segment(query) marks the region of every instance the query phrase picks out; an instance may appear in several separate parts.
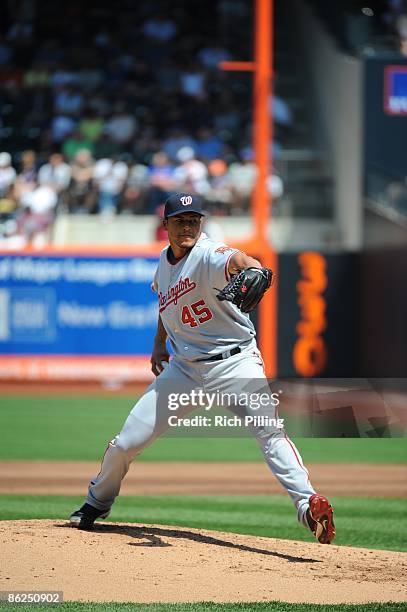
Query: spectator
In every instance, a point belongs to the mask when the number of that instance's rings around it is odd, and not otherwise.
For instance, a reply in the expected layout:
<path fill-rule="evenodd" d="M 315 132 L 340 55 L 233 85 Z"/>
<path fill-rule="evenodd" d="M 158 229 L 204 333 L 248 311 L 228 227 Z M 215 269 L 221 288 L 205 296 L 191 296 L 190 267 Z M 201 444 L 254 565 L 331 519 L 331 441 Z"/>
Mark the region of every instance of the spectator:
<path fill-rule="evenodd" d="M 136 138 L 132 148 L 132 152 L 135 159 L 148 164 L 155 152 L 161 149 L 161 143 L 156 134 L 155 129 L 150 127 L 146 126 L 140 133 L 138 137 Z"/>
<path fill-rule="evenodd" d="M 110 136 L 112 140 L 116 142 L 124 148 L 133 138 L 137 130 L 138 126 L 137 120 L 133 115 L 129 113 L 124 105 L 121 103 L 116 105 L 114 114 L 107 123 L 105 127 L 105 132 Z"/>
<path fill-rule="evenodd" d="M 52 219 L 52 214 L 57 202 L 57 196 L 55 191 L 50 185 L 38 185 L 31 191 L 24 194 L 21 199 L 21 203 L 23 207 L 29 208 L 32 214 L 44 216 L 48 218 L 49 225 Z"/>
<path fill-rule="evenodd" d="M 0 152 L 0 197 L 2 198 L 9 194 L 10 190 L 14 183 L 16 176 L 16 172 L 10 163 L 12 162 L 11 155 L 7 152 Z"/>
<path fill-rule="evenodd" d="M 105 158 L 96 162 L 93 173 L 93 179 L 98 191 L 98 211 L 103 214 L 113 214 L 117 212 L 120 196 L 124 188 L 128 173 L 128 168 L 125 162 L 121 161 L 115 161 Z"/>
<path fill-rule="evenodd" d="M 68 210 L 73 213 L 80 214 L 96 212 L 97 194 L 93 186 L 93 179 L 94 161 L 89 149 L 80 149 L 76 154 L 71 166 L 72 172 L 67 201 Z"/>
<path fill-rule="evenodd" d="M 177 32 L 177 27 L 175 23 L 172 19 L 168 19 L 165 14 L 160 13 L 153 18 L 145 22 L 142 29 L 144 34 L 148 37 L 156 40 L 162 42 L 167 42 L 173 39 Z"/>
<path fill-rule="evenodd" d="M 34 213 L 27 206 L 18 218 L 16 224 L 16 234 L 12 238 L 16 238 L 19 240 L 13 244 L 15 248 L 23 248 L 28 245 L 32 245 L 36 248 L 43 248 L 49 241 L 49 232 L 51 225 L 48 216 Z"/>
<path fill-rule="evenodd" d="M 407 55 L 407 12 L 405 13 L 399 15 L 397 19 L 396 25 L 396 29 L 399 37 L 400 51 L 401 54 L 406 57 Z M 406 10 L 407 11 L 407 7 Z"/>
<path fill-rule="evenodd" d="M 64 141 L 66 137 L 73 133 L 75 129 L 77 124 L 77 120 L 71 117 L 63 115 L 55 115 L 51 122 L 51 139 L 53 144 L 58 144 Z"/>
<path fill-rule="evenodd" d="M 214 159 L 208 165 L 210 189 L 207 198 L 213 202 L 215 202 L 223 208 L 227 210 L 231 201 L 232 196 L 231 193 L 231 184 L 230 175 L 228 171 L 228 167 L 224 160 L 220 159 Z"/>
<path fill-rule="evenodd" d="M 64 143 L 62 147 L 62 151 L 68 160 L 74 159 L 81 150 L 87 150 L 93 154 L 95 148 L 95 144 L 90 140 L 85 138 L 79 130 L 75 130 L 75 131 Z"/>
<path fill-rule="evenodd" d="M 18 209 L 16 200 L 13 193 L 13 188 L 11 185 L 8 190 L 2 193 L 0 189 L 0 242 L 3 247 L 4 241 L 8 242 L 10 237 L 16 232 L 17 228 L 16 218 Z"/>
<path fill-rule="evenodd" d="M 60 194 L 68 188 L 71 178 L 71 167 L 66 163 L 64 161 L 63 155 L 59 153 L 53 153 L 50 157 L 49 162 L 43 165 L 40 169 L 38 175 L 38 181 L 40 185 L 48 185 L 54 190 L 56 194 Z"/>
<path fill-rule="evenodd" d="M 27 150 L 22 153 L 21 160 L 21 168 L 19 173 L 16 178 L 14 188 L 17 201 L 21 201 L 27 193 L 29 193 L 35 189 L 37 185 L 37 178 L 36 153 L 32 150 Z"/>
<path fill-rule="evenodd" d="M 148 171 L 149 182 L 151 186 L 148 199 L 147 208 L 150 213 L 154 212 L 159 205 L 168 197 L 169 193 L 175 189 L 176 185 L 174 178 L 174 167 L 165 152 L 160 151 L 153 155 L 151 164 Z"/>
<path fill-rule="evenodd" d="M 72 86 L 76 84 L 77 78 L 75 71 L 69 69 L 67 65 L 61 63 L 59 67 L 54 71 L 51 77 L 51 84 L 53 89 L 57 91 L 66 87 Z"/>
<path fill-rule="evenodd" d="M 273 114 L 273 121 L 279 125 L 289 127 L 292 125 L 293 117 L 292 112 L 289 106 L 280 96 L 274 95 L 270 104 L 270 110 Z"/>
<path fill-rule="evenodd" d="M 274 201 L 279 200 L 283 196 L 284 192 L 284 184 L 280 176 L 274 172 L 272 172 L 267 179 L 267 185 L 268 191 Z"/>
<path fill-rule="evenodd" d="M 208 180 L 208 171 L 204 163 L 196 159 L 192 147 L 183 147 L 178 151 L 177 158 L 181 164 L 175 169 L 174 176 L 175 180 L 177 183 L 177 190 L 181 191 L 197 193 L 203 196 L 209 192 L 210 188 Z"/>
<path fill-rule="evenodd" d="M 252 193 L 257 174 L 257 168 L 253 160 L 253 152 L 249 149 L 244 149 L 241 153 L 241 161 L 235 162 L 230 165 L 229 174 L 231 183 L 233 211 L 240 213 L 247 209 L 249 199 Z"/>
<path fill-rule="evenodd" d="M 100 28 L 98 32 L 94 35 L 93 41 L 96 47 L 98 47 L 102 49 L 108 49 L 111 43 L 111 39 L 109 31 L 107 28 Z"/>
<path fill-rule="evenodd" d="M 48 69 L 44 65 L 39 62 L 35 62 L 30 70 L 26 71 L 24 74 L 23 82 L 23 86 L 29 88 L 45 88 L 49 86 L 50 80 L 50 74 Z"/>
<path fill-rule="evenodd" d="M 42 247 L 48 242 L 49 236 L 49 232 L 53 224 L 54 212 L 57 201 L 57 196 L 54 190 L 49 186 L 45 185 L 41 185 L 23 195 L 21 202 L 22 209 L 17 219 L 17 232 L 23 236 L 27 245 L 31 243 L 36 247 Z"/>
<path fill-rule="evenodd" d="M 148 177 L 149 171 L 148 167 L 143 164 L 137 163 L 130 167 L 129 173 L 122 200 L 121 212 L 126 214 L 142 212 L 145 207 L 146 192 L 149 188 L 149 181 Z"/>
<path fill-rule="evenodd" d="M 180 78 L 181 90 L 185 95 L 199 100 L 203 100 L 207 98 L 206 87 L 206 77 L 205 73 L 197 63 L 191 62 L 186 70 L 181 71 Z"/>
<path fill-rule="evenodd" d="M 63 86 L 55 96 L 54 101 L 54 111 L 59 114 L 68 115 L 76 117 L 80 115 L 84 105 L 84 96 L 77 88 L 77 87 L 71 84 L 68 84 Z"/>
<path fill-rule="evenodd" d="M 274 95 L 271 100 L 269 105 L 270 111 L 272 113 L 274 125 L 274 131 L 277 141 L 284 140 L 292 132 L 293 120 L 293 114 L 291 108 L 284 99 L 276 95 Z M 279 147 L 279 143 L 275 142 L 276 147 Z"/>
<path fill-rule="evenodd" d="M 214 43 L 213 46 L 207 46 L 201 49 L 198 54 L 198 58 L 201 63 L 207 68 L 213 69 L 217 69 L 221 62 L 230 60 L 231 56 L 229 52 L 225 49 L 221 47 Z"/>
<path fill-rule="evenodd" d="M 88 107 L 78 125 L 78 129 L 87 141 L 95 142 L 98 141 L 103 131 L 104 127 L 104 122 L 103 118 L 99 115 L 92 109 Z"/>
<path fill-rule="evenodd" d="M 195 153 L 196 147 L 196 141 L 184 130 L 177 127 L 169 129 L 168 133 L 167 138 L 164 140 L 162 150 L 167 154 L 170 159 L 175 161 L 177 159 L 177 155 L 179 151 L 182 147 L 190 147 Z"/>
<path fill-rule="evenodd" d="M 203 127 L 198 130 L 196 148 L 197 156 L 204 160 L 212 160 L 221 157 L 223 146 L 223 144 L 219 137 L 214 134 L 213 130 Z"/>

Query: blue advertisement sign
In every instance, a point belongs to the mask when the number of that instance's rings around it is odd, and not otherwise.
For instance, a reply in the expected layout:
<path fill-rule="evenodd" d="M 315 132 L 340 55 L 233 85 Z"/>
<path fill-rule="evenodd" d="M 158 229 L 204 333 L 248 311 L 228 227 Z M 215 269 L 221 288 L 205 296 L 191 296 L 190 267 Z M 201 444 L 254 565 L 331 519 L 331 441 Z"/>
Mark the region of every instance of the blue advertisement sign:
<path fill-rule="evenodd" d="M 384 89 L 384 108 L 386 113 L 390 115 L 401 116 L 407 115 L 407 65 L 392 65 L 385 68 Z"/>
<path fill-rule="evenodd" d="M 158 261 L 158 257 L 124 256 L 81 256 L 21 254 L 8 254 L 0 256 L 0 355 L 127 355 L 150 355 L 157 324 L 158 312 L 157 298 L 151 287 Z"/>

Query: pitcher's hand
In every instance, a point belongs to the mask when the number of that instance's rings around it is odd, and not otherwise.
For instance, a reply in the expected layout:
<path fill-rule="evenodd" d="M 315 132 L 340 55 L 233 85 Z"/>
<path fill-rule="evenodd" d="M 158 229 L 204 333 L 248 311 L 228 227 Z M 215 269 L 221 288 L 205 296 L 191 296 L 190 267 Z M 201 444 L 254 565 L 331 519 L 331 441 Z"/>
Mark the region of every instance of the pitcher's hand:
<path fill-rule="evenodd" d="M 169 362 L 170 356 L 168 352 L 165 344 L 158 343 L 160 344 L 155 344 L 152 353 L 150 361 L 152 365 L 151 369 L 155 376 L 159 376 L 164 369 L 162 362 Z"/>

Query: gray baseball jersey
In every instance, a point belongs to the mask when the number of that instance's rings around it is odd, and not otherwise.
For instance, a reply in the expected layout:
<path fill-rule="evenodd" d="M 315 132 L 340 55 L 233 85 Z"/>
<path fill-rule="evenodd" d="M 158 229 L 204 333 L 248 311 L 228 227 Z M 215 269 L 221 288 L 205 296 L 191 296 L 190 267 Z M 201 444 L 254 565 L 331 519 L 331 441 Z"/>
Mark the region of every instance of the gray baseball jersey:
<path fill-rule="evenodd" d="M 162 251 L 153 285 L 158 294 L 159 308 L 163 324 L 171 342 L 175 356 L 133 407 L 121 431 L 109 444 L 104 456 L 99 474 L 90 483 L 86 502 L 100 511 L 108 512 L 120 490 L 121 483 L 133 459 L 138 455 L 170 426 L 160 415 L 162 405 L 157 398 L 161 390 L 170 388 L 177 392 L 204 387 L 206 392 L 232 392 L 249 381 L 255 390 L 263 390 L 267 383 L 260 352 L 256 344 L 254 327 L 249 317 L 229 302 L 219 302 L 215 294 L 228 283 L 228 266 L 230 258 L 236 251 L 201 234 L 199 239 L 188 255 L 173 266 L 167 259 L 168 247 Z M 310 496 L 315 493 L 297 449 L 285 433 L 260 424 L 250 428 L 260 446 L 267 464 L 291 497 L 296 507 L 299 521 L 308 529 L 307 514 Z M 241 352 L 220 360 L 208 361 L 205 357 L 225 352 L 237 346 L 241 346 Z M 195 409 L 192 404 L 183 409 L 183 416 Z"/>
<path fill-rule="evenodd" d="M 215 295 L 229 282 L 228 266 L 231 256 L 238 251 L 213 240 L 202 233 L 196 244 L 184 258 L 173 265 L 168 260 L 168 246 L 161 253 L 153 285 L 158 294 L 160 316 L 175 355 L 189 361 L 203 360 L 206 356 L 225 352 L 252 340 L 255 336 L 255 330 L 248 314 L 243 313 L 232 303 L 219 301 Z"/>

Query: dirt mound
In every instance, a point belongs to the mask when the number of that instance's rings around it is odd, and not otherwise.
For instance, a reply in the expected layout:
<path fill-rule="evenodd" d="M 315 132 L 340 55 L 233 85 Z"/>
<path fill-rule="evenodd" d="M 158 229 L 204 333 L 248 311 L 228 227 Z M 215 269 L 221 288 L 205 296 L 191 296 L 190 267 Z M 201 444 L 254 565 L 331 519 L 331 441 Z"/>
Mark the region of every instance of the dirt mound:
<path fill-rule="evenodd" d="M 290 602 L 330 603 L 352 603 L 398 601 L 405 600 L 407 585 L 407 554 L 403 553 L 333 546 L 174 527 L 102 523 L 92 532 L 85 532 L 69 527 L 65 521 L 33 520 L 29 521 L 0 521 L 0 538 L 2 553 L 0 572 L 0 590 L 63 591 L 65 600 L 156 602 L 189 602 L 200 601 L 233 602 L 280 600 Z"/>

